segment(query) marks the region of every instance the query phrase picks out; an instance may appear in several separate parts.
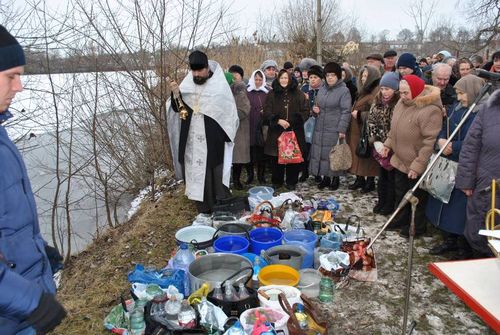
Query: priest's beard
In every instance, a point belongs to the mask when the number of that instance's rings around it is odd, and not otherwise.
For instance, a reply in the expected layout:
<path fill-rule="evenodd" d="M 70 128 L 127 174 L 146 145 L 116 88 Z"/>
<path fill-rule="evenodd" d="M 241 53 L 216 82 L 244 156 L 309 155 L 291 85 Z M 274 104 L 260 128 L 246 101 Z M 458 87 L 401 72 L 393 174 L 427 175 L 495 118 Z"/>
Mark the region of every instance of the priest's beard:
<path fill-rule="evenodd" d="M 193 80 L 195 84 L 200 85 L 201 85 L 205 84 L 209 77 L 197 76 L 193 76 Z"/>

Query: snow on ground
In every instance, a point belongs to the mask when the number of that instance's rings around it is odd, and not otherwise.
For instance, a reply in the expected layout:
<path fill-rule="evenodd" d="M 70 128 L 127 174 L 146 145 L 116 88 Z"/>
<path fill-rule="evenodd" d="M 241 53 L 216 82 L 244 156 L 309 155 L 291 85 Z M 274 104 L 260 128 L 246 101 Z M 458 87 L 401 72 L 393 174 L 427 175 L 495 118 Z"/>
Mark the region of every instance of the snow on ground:
<path fill-rule="evenodd" d="M 349 286 L 336 291 L 334 302 L 330 304 L 318 304 L 321 315 L 331 323 L 331 328 L 333 334 L 401 334 L 406 281 L 408 241 L 398 235 L 397 231 L 387 231 L 374 245 L 375 254 L 378 268 L 378 281 L 369 283 L 350 280 Z M 415 240 L 412 286 L 410 300 L 409 323 L 414 320 L 418 323 L 413 334 L 494 334 L 481 319 L 429 272 L 427 264 L 437 261 L 446 261 L 444 257 L 431 256 L 427 251 L 440 240 L 439 233 L 435 229 L 428 227 L 428 232 L 424 237 Z M 350 215 L 358 215 L 362 221 L 362 225 L 368 236 L 374 237 L 388 217 L 373 214 L 372 209 L 376 201 L 376 192 L 365 194 L 347 189 L 347 184 L 353 181 L 351 176 L 348 181 L 343 177 L 339 191 L 318 190 L 311 178 L 308 184 L 299 184 L 297 192 L 306 199 L 312 197 L 333 197 L 342 205 L 336 221 L 341 222 Z"/>

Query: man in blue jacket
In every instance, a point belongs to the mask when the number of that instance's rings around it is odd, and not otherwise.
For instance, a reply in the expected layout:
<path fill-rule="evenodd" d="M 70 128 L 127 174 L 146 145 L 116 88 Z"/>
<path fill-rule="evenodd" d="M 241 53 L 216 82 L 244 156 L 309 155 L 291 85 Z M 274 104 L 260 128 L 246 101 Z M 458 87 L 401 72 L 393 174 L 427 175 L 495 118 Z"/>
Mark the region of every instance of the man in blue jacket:
<path fill-rule="evenodd" d="M 24 53 L 18 42 L 4 27 L 0 25 L 0 335 L 24 335 L 44 334 L 55 328 L 67 314 L 55 297 L 56 290 L 49 261 L 45 252 L 45 243 L 41 236 L 34 197 L 22 157 L 8 135 L 2 123 L 11 116 L 7 109 L 17 93 L 23 90 L 20 77 L 23 72 L 25 63 Z"/>

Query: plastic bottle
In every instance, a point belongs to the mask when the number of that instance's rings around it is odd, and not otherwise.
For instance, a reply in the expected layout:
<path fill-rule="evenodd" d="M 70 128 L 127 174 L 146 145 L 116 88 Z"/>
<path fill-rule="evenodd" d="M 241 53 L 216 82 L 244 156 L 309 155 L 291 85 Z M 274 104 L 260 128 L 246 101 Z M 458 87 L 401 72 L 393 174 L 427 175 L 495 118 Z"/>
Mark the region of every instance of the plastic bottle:
<path fill-rule="evenodd" d="M 179 324 L 182 328 L 187 329 L 194 328 L 196 325 L 196 315 L 195 311 L 189 304 L 187 300 L 183 300 L 181 306 L 181 308 L 178 314 L 178 320 Z"/>
<path fill-rule="evenodd" d="M 187 243 L 182 243 L 179 249 L 173 258 L 173 265 L 174 269 L 178 269 L 183 270 L 185 274 L 184 287 L 184 295 L 189 297 L 190 289 L 190 285 L 188 273 L 188 269 L 190 264 L 195 260 L 195 256 L 193 254 L 189 249 Z"/>
<path fill-rule="evenodd" d="M 145 333 L 146 325 L 144 317 L 144 308 L 147 302 L 146 300 L 136 300 L 134 307 L 130 315 L 130 335 L 142 335 Z"/>
<path fill-rule="evenodd" d="M 264 326 L 268 329 L 260 334 L 262 335 L 274 335 L 278 334 L 276 332 L 269 321 L 265 321 L 264 324 Z"/>
<path fill-rule="evenodd" d="M 165 307 L 164 307 L 167 314 L 172 315 L 176 315 L 180 312 L 181 306 L 181 302 L 178 300 L 177 300 L 176 296 L 172 296 L 169 300 L 165 302 Z"/>
<path fill-rule="evenodd" d="M 236 301 L 238 300 L 238 296 L 236 291 L 233 286 L 232 281 L 229 280 L 225 282 L 224 287 L 225 287 L 224 294 L 224 301 Z"/>
<path fill-rule="evenodd" d="M 221 288 L 221 284 L 219 283 L 217 283 L 215 287 L 212 295 L 214 299 L 216 299 L 220 301 L 223 301 L 224 299 L 223 293 Z"/>
<path fill-rule="evenodd" d="M 252 288 L 256 290 L 259 288 L 259 284 L 258 275 L 260 271 L 261 267 L 260 263 L 260 259 L 257 255 L 254 260 L 253 267 L 252 284 Z"/>
<path fill-rule="evenodd" d="M 303 329 L 308 329 L 308 317 L 306 313 L 305 312 L 303 304 L 297 303 L 297 305 L 295 313 L 294 313 L 299 323 L 300 328 Z"/>
<path fill-rule="evenodd" d="M 217 319 L 215 315 L 214 309 L 212 305 L 208 303 L 206 297 L 202 297 L 200 303 L 198 307 L 201 319 L 201 325 L 204 327 L 208 334 L 218 334 Z"/>
<path fill-rule="evenodd" d="M 249 297 L 250 297 L 250 295 L 247 289 L 244 284 L 245 283 L 239 283 L 239 289 L 238 293 L 239 297 L 239 300 L 243 300 Z"/>
<path fill-rule="evenodd" d="M 242 326 L 241 325 L 240 320 L 236 321 L 234 325 L 228 330 L 227 335 L 245 335 L 245 333 Z"/>

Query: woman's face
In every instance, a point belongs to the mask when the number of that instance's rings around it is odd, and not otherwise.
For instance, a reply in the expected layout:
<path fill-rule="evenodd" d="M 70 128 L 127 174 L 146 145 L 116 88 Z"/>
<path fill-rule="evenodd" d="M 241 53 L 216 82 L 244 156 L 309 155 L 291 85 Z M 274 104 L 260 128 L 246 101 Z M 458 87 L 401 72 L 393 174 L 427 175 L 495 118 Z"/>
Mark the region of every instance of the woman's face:
<path fill-rule="evenodd" d="M 364 71 L 363 72 L 361 76 L 361 84 L 364 85 L 365 85 L 366 82 L 368 78 L 368 71 L 366 70 Z"/>
<path fill-rule="evenodd" d="M 279 78 L 279 83 L 281 87 L 286 88 L 288 86 L 289 80 L 289 74 L 287 72 L 283 72 L 281 76 Z"/>
<path fill-rule="evenodd" d="M 470 74 L 471 70 L 471 67 L 469 63 L 460 63 L 459 65 L 459 69 L 460 77 L 464 77 L 465 75 Z"/>
<path fill-rule="evenodd" d="M 345 80 L 346 76 L 346 73 L 343 69 L 341 73 L 342 79 L 343 80 Z"/>
<path fill-rule="evenodd" d="M 469 103 L 467 94 L 464 92 L 458 89 L 456 89 L 457 96 L 457 100 L 460 102 L 463 107 L 468 107 Z"/>
<path fill-rule="evenodd" d="M 309 78 L 309 82 L 311 87 L 315 88 L 321 85 L 321 78 L 315 75 L 310 75 Z"/>
<path fill-rule="evenodd" d="M 332 86 L 336 84 L 338 80 L 337 76 L 333 73 L 328 73 L 324 76 L 326 77 L 326 81 L 329 86 Z"/>
<path fill-rule="evenodd" d="M 389 100 L 394 96 L 395 92 L 395 90 L 391 88 L 383 86 L 381 86 L 380 89 L 381 94 L 385 101 Z"/>
<path fill-rule="evenodd" d="M 405 80 L 401 80 L 399 85 L 399 89 L 401 100 L 405 101 L 409 101 L 413 99 L 412 94 L 410 88 L 408 84 Z"/>
<path fill-rule="evenodd" d="M 258 74 L 257 73 L 254 77 L 255 85 L 256 88 L 260 88 L 262 86 L 263 82 L 263 78 Z"/>

